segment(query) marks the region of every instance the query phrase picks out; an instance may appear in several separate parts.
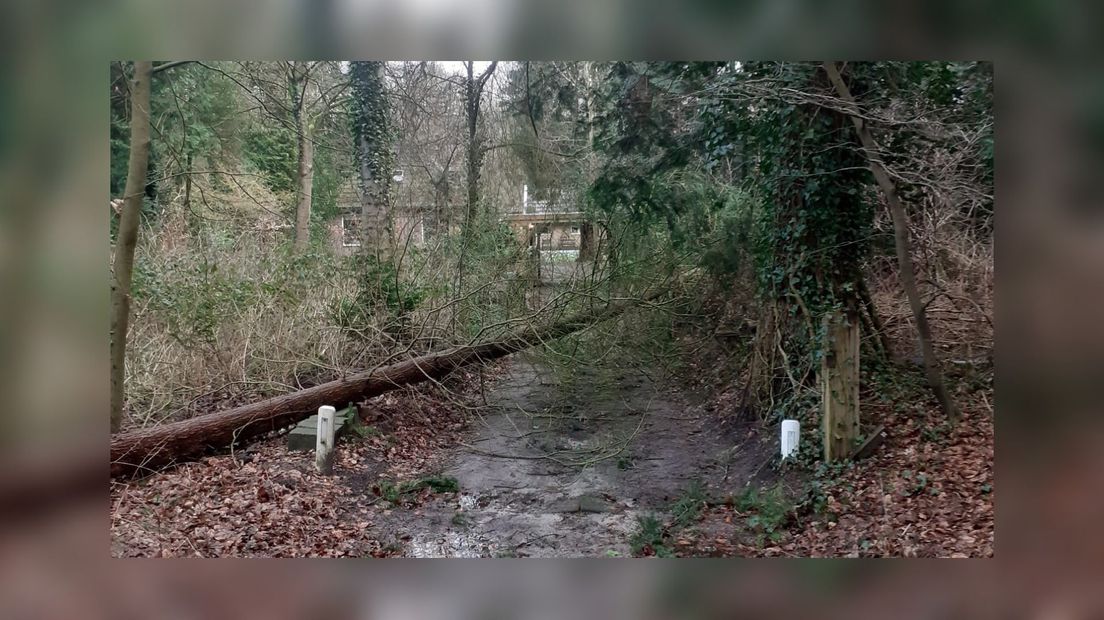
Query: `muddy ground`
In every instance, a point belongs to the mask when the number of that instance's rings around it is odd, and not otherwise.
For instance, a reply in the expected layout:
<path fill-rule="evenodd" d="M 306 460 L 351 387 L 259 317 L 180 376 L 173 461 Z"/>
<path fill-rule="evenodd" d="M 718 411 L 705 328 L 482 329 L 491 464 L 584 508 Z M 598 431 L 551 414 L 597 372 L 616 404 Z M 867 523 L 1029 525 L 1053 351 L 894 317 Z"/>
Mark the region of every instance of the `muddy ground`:
<path fill-rule="evenodd" d="M 735 431 L 721 432 L 715 416 L 705 413 L 682 395 L 650 378 L 645 370 L 621 368 L 583 368 L 566 377 L 558 375 L 532 354 L 521 354 L 505 362 L 503 375 L 488 387 L 485 406 L 475 409 L 466 438 L 441 458 L 437 474 L 457 480 L 459 492 L 430 495 L 419 505 L 383 511 L 374 525 L 381 538 L 395 541 L 398 555 L 413 557 L 532 557 L 628 556 L 639 516 L 654 515 L 662 520 L 671 504 L 693 484 L 700 484 L 709 496 L 722 497 L 741 491 L 751 478 L 768 474 L 769 449 Z"/>
<path fill-rule="evenodd" d="M 238 452 L 210 457 L 143 480 L 112 486 L 112 554 L 117 556 L 204 557 L 248 556 L 565 557 L 629 556 L 641 516 L 670 521 L 670 507 L 693 486 L 699 498 L 724 498 L 741 493 L 750 482 L 759 487 L 772 483 L 774 447 L 763 443 L 748 429 L 721 425 L 725 412 L 709 412 L 688 390 L 654 378 L 651 369 L 573 359 L 570 364 L 549 362 L 552 352 L 532 350 L 504 358 L 485 374 L 491 377 L 480 390 L 482 370 L 464 370 L 440 389 L 399 391 L 365 402 L 360 416 L 365 426 L 339 441 L 334 476 L 318 476 L 309 453 L 287 451 L 285 437 L 275 437 Z M 545 286 L 533 289 L 532 304 L 541 304 L 578 270 L 574 263 L 560 262 L 544 268 Z M 715 528 L 705 519 L 680 529 L 679 537 L 698 527 L 704 536 L 732 536 L 733 525 L 725 522 Z M 411 489 L 406 486 L 429 477 L 449 488 Z"/>
<path fill-rule="evenodd" d="M 559 360 L 549 348 L 512 355 L 490 368 L 465 368 L 438 385 L 425 384 L 377 397 L 364 404 L 364 427 L 339 441 L 334 476 L 319 476 L 310 453 L 288 451 L 281 435 L 226 454 L 213 455 L 143 479 L 112 482 L 111 554 L 118 557 L 526 557 L 629 556 L 642 516 L 669 526 L 641 553 L 686 556 L 897 556 L 988 557 L 993 555 L 992 370 L 954 382 L 965 416 L 958 428 L 946 428 L 920 374 L 898 370 L 881 383 L 871 381 L 862 394 L 865 425 L 881 424 L 889 431 L 881 449 L 868 460 L 809 486 L 794 469 L 777 470 L 777 439 L 771 426 L 764 437 L 755 423 L 734 424 L 732 389 L 697 397 L 695 390 L 708 391 L 710 362 L 690 364 L 678 384 L 653 378 L 654 370 L 584 359 Z M 542 271 L 550 280 L 527 296 L 538 306 L 578 269 L 561 261 Z M 688 519 L 675 520 L 672 509 L 691 499 L 701 510 Z M 408 489 L 428 476 L 441 488 Z M 776 501 L 770 493 L 778 489 L 786 496 Z M 744 496 L 745 489 L 768 492 Z"/>

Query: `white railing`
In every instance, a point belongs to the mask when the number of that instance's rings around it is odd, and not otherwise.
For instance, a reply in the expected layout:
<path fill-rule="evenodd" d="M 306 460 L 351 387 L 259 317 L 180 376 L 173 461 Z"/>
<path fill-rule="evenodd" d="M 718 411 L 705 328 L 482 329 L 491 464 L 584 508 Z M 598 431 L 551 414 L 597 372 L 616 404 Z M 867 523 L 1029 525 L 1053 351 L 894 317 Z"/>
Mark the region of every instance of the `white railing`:
<path fill-rule="evenodd" d="M 571 196 L 565 193 L 560 193 L 556 200 L 548 199 L 539 200 L 534 198 L 529 194 L 527 185 L 523 185 L 522 199 L 520 209 L 512 210 L 511 213 L 530 214 L 553 214 L 574 213 L 579 211 L 578 207 L 575 203 Z"/>

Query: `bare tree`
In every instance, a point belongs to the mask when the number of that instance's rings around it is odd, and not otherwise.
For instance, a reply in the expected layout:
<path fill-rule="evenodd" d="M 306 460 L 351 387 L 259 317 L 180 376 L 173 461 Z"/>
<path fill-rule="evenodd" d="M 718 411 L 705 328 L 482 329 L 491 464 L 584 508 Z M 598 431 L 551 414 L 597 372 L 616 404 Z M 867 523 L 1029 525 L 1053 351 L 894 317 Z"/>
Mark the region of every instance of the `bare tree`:
<path fill-rule="evenodd" d="M 247 95 L 256 100 L 271 119 L 294 132 L 297 137 L 297 166 L 295 222 L 295 248 L 301 250 L 309 244 L 311 210 L 312 210 L 315 151 L 319 144 L 316 133 L 327 117 L 342 101 L 349 84 L 347 80 L 339 77 L 336 63 L 328 61 L 320 62 L 288 61 L 275 65 L 280 68 L 273 72 L 272 63 L 241 63 L 241 74 L 235 75 L 214 67 L 204 65 L 228 77 L 245 90 Z"/>
<path fill-rule="evenodd" d="M 478 127 L 483 89 L 496 68 L 499 61 L 493 61 L 479 76 L 474 75 L 474 61 L 465 61 L 467 76 L 465 84 L 465 107 L 467 118 L 467 157 L 468 189 L 467 209 L 465 221 L 465 234 L 470 234 L 469 230 L 474 224 L 477 218 L 480 193 L 479 180 L 485 150 L 478 132 Z"/>
<path fill-rule="evenodd" d="M 925 306 L 918 289 L 910 252 L 908 221 L 902 204 L 897 194 L 895 185 L 881 162 L 877 145 L 862 117 L 855 113 L 849 113 L 876 180 L 885 197 L 894 225 L 896 253 L 902 282 L 915 320 L 921 347 L 926 378 L 943 411 L 951 421 L 958 421 L 959 412 L 946 387 L 932 341 L 931 330 L 927 320 Z M 823 66 L 838 94 L 853 109 L 857 110 L 857 104 L 834 62 L 825 62 Z"/>
<path fill-rule="evenodd" d="M 460 169 L 459 154 L 463 152 L 465 128 L 462 95 L 456 88 L 461 83 L 441 74 L 440 68 L 433 62 L 397 64 L 389 67 L 389 96 L 393 102 L 391 107 L 400 162 L 410 169 L 420 182 L 405 183 L 402 193 L 407 200 L 431 207 L 425 218 L 426 238 L 447 234 L 453 222 L 453 210 Z"/>
<path fill-rule="evenodd" d="M 125 397 L 125 357 L 135 248 L 137 243 L 139 219 L 146 182 L 150 145 L 150 86 L 153 66 L 151 61 L 134 62 L 134 73 L 131 84 L 131 127 L 128 172 L 119 223 L 112 275 L 110 352 L 111 362 L 111 432 L 120 430 Z"/>
<path fill-rule="evenodd" d="M 289 62 L 287 66 L 287 83 L 292 102 L 292 112 L 297 133 L 297 193 L 295 227 L 295 248 L 303 251 L 309 243 L 309 227 L 313 188 L 314 156 L 313 123 L 306 103 L 311 74 L 313 67 L 311 63 Z"/>

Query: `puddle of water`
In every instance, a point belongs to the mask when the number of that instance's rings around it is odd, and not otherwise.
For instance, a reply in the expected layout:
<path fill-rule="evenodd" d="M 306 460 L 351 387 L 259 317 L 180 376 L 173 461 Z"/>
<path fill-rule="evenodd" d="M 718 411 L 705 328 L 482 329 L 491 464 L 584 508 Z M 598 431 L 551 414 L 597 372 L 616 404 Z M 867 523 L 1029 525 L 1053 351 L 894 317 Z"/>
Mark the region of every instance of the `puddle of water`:
<path fill-rule="evenodd" d="M 473 539 L 462 532 L 447 531 L 440 535 L 415 535 L 409 542 L 407 551 L 408 557 L 419 558 L 475 558 L 482 557 L 485 546 L 481 541 Z"/>
<path fill-rule="evenodd" d="M 589 442 L 585 440 L 581 440 L 568 437 L 563 437 L 563 443 L 565 444 L 565 448 L 569 450 L 577 450 L 589 447 Z"/>

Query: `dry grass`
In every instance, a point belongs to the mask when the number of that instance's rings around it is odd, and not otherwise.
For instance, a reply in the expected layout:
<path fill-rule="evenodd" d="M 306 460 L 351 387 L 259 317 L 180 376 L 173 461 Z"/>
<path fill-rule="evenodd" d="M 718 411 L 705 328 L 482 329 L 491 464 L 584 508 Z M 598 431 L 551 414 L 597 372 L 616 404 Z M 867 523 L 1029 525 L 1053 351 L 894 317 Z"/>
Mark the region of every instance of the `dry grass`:
<path fill-rule="evenodd" d="M 168 202 L 157 220 L 141 232 L 137 256 L 127 361 L 127 410 L 130 426 L 144 426 L 185 417 L 293 390 L 342 372 L 356 364 L 364 348 L 355 335 L 336 327 L 329 314 L 334 300 L 354 294 L 355 282 L 332 260 L 300 260 L 286 252 L 287 237 L 278 215 L 288 206 L 288 197 L 271 193 L 254 177 L 242 177 L 223 184 L 198 175 L 193 181 L 191 209 L 184 208 L 181 188 L 162 188 Z"/>
<path fill-rule="evenodd" d="M 191 210 L 184 210 L 181 191 L 167 188 L 168 203 L 156 221 L 142 230 L 137 251 L 131 324 L 127 353 L 127 427 L 152 425 L 219 410 L 306 387 L 384 363 L 395 356 L 445 347 L 470 337 L 481 326 L 501 321 L 519 303 L 504 285 L 508 259 L 469 271 L 465 286 L 466 296 L 452 302 L 457 249 L 440 241 L 418 251 L 405 246 L 394 252 L 403 284 L 419 291 L 419 303 L 399 326 L 395 309 L 384 303 L 367 309 L 361 297 L 364 275 L 349 257 L 341 258 L 322 246 L 300 255 L 291 252 L 289 232 L 270 214 L 290 209 L 287 196 L 274 195 L 249 176 L 217 189 L 204 179 L 194 181 Z"/>

